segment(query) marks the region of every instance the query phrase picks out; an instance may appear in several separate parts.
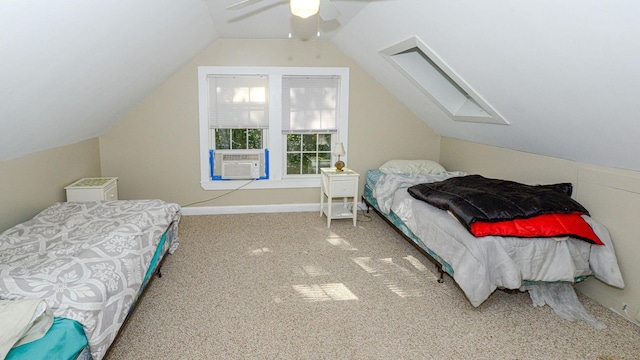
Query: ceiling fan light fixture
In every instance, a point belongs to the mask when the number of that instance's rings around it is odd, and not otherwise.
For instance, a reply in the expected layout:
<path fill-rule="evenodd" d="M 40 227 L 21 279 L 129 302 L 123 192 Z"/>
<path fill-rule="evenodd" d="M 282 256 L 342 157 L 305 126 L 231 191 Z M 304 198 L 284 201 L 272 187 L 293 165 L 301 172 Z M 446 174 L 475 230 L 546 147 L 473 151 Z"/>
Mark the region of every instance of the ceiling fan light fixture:
<path fill-rule="evenodd" d="M 290 0 L 290 5 L 291 13 L 296 16 L 303 18 L 307 18 L 318 13 L 320 0 Z"/>

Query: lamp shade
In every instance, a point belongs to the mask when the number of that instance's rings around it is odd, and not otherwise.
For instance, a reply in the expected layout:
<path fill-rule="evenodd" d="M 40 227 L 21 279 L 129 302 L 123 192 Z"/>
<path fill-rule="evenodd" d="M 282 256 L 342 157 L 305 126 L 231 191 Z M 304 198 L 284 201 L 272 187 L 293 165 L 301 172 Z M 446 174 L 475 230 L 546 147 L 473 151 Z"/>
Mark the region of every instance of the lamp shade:
<path fill-rule="evenodd" d="M 290 5 L 291 13 L 296 16 L 303 18 L 307 18 L 318 13 L 319 9 L 319 4 L 320 0 L 290 0 Z"/>

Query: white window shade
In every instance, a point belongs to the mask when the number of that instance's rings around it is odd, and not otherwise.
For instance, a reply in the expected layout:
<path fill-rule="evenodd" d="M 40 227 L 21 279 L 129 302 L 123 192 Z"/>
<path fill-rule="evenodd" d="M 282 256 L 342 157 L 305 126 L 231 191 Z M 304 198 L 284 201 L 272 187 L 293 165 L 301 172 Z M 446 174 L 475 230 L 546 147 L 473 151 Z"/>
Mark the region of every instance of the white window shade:
<path fill-rule="evenodd" d="M 328 133 L 336 133 L 338 130 L 339 118 L 338 100 L 340 95 L 340 76 L 282 76 L 282 115 L 283 119 L 282 128 L 283 133 L 301 132 Z"/>
<path fill-rule="evenodd" d="M 207 77 L 209 89 L 208 110 L 209 124 L 210 128 L 268 128 L 269 124 L 268 111 L 269 107 L 268 92 L 268 77 L 255 75 L 240 75 L 236 76 L 224 75 Z"/>

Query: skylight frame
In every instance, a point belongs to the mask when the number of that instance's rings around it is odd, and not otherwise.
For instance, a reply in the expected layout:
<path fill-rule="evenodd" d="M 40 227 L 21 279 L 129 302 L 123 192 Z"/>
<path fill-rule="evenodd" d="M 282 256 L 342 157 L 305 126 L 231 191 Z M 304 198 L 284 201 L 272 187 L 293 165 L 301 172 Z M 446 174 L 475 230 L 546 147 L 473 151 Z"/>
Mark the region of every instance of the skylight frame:
<path fill-rule="evenodd" d="M 503 125 L 509 125 L 508 121 L 497 111 L 430 48 L 417 37 L 413 37 L 380 51 L 381 55 L 385 58 L 423 93 L 427 96 L 455 121 L 470 122 Z"/>

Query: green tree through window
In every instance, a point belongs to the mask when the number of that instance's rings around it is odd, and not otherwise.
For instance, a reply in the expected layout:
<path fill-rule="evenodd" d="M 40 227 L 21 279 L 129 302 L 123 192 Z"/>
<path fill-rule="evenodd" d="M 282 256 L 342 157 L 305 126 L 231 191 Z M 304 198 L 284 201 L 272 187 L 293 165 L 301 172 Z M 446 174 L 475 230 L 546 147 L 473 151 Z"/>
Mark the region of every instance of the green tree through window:
<path fill-rule="evenodd" d="M 215 129 L 215 150 L 244 149 L 263 149 L 263 129 L 250 129 L 244 128 L 242 129 Z"/>
<path fill-rule="evenodd" d="M 310 134 L 306 133 L 304 134 L 287 134 L 287 175 L 318 174 L 320 168 L 331 166 L 331 134 L 317 133 Z"/>

